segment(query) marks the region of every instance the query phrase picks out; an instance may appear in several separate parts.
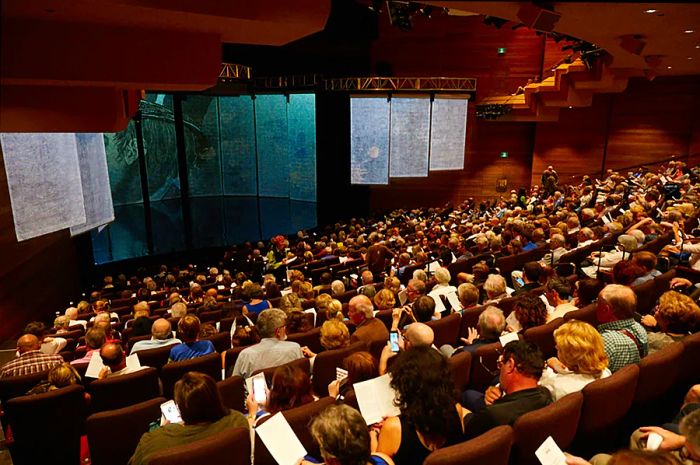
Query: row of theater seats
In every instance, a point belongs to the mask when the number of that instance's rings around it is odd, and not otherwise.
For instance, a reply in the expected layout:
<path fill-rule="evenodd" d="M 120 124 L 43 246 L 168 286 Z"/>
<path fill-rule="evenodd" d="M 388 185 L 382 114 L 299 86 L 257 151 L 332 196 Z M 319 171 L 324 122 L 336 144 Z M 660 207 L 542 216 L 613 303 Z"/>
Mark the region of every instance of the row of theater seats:
<path fill-rule="evenodd" d="M 700 382 L 700 334 L 695 334 L 643 359 L 638 365 L 628 365 L 610 377 L 593 382 L 579 392 L 571 394 L 544 408 L 524 415 L 513 425 L 496 428 L 473 440 L 436 451 L 427 458 L 426 465 L 508 464 L 529 465 L 538 463 L 533 452 L 548 436 L 552 436 L 562 449 L 584 456 L 624 445 L 624 438 L 636 427 L 646 424 L 659 424 L 670 419 L 682 400 L 682 394 L 690 385 Z M 16 465 L 49 461 L 53 463 L 77 463 L 80 447 L 80 435 L 86 432 L 93 465 L 114 465 L 127 463 L 141 436 L 160 415 L 159 405 L 167 399 L 157 396 L 135 404 L 85 416 L 84 386 L 77 385 L 40 395 L 20 397 L 8 400 L 5 412 L 15 438 L 11 448 Z M 158 453 L 149 463 L 158 465 L 221 464 L 250 464 L 250 435 L 244 430 L 233 429 L 203 440 Z M 318 447 L 313 441 L 307 427 L 310 419 L 336 400 L 323 396 L 319 401 L 283 412 L 285 417 L 310 454 L 319 458 Z M 228 407 L 240 410 L 243 394 L 243 379 L 232 377 L 217 383 Z M 449 361 L 456 389 L 462 390 L 471 365 L 471 354 L 463 353 Z M 274 465 L 274 459 L 256 436 L 254 465 Z M 293 362 L 308 368 L 308 361 Z M 350 405 L 357 406 L 352 399 L 346 399 Z M 267 369 L 266 374 L 271 374 L 274 369 Z"/>

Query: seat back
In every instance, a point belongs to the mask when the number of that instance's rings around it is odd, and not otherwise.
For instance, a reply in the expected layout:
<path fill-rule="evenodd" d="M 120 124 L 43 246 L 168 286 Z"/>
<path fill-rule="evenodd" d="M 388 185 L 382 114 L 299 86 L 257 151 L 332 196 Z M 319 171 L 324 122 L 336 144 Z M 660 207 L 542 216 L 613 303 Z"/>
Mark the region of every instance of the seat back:
<path fill-rule="evenodd" d="M 216 351 L 220 353 L 225 351 L 231 348 L 231 337 L 230 332 L 220 332 L 206 339 L 211 341 L 214 346 Z"/>
<path fill-rule="evenodd" d="M 6 377 L 0 378 L 0 401 L 2 405 L 6 405 L 7 401 L 12 398 L 25 395 L 29 390 L 41 382 L 48 379 L 48 371 L 43 371 L 26 375 Z"/>
<path fill-rule="evenodd" d="M 610 377 L 597 380 L 585 386 L 582 391 L 584 399 L 577 435 L 573 449 L 577 455 L 582 454 L 586 455 L 601 451 L 610 450 L 616 442 L 619 431 L 618 427 L 630 408 L 633 400 L 639 375 L 639 368 L 635 363 L 624 367 L 616 372 Z"/>
<path fill-rule="evenodd" d="M 636 311 L 642 315 L 651 313 L 656 303 L 656 293 L 654 280 L 650 280 L 632 288 L 637 297 L 637 306 Z"/>
<path fill-rule="evenodd" d="M 308 426 L 312 418 L 329 406 L 335 403 L 334 399 L 326 396 L 317 401 L 288 410 L 281 412 L 294 432 L 297 436 L 309 455 L 313 457 L 320 457 L 320 452 L 318 446 L 311 436 Z M 255 452 L 254 465 L 276 465 L 276 462 L 260 439 L 257 434 L 255 437 Z"/>
<path fill-rule="evenodd" d="M 484 464 L 493 465 L 504 465 L 508 464 L 508 460 L 513 442 L 513 429 L 509 426 L 498 426 L 475 438 L 456 445 L 436 450 L 429 455 L 424 462 L 424 465 L 480 465 Z"/>
<path fill-rule="evenodd" d="M 223 355 L 224 360 L 223 361 L 225 372 L 225 376 L 228 377 L 230 376 L 237 360 L 238 356 L 242 351 L 251 346 L 238 346 L 227 350 Z"/>
<path fill-rule="evenodd" d="M 90 411 L 95 412 L 117 409 L 142 402 L 160 396 L 158 373 L 155 368 L 148 367 L 133 373 L 93 381 L 87 389 L 91 396 Z"/>
<path fill-rule="evenodd" d="M 486 306 L 479 306 L 470 308 L 463 311 L 461 315 L 459 334 L 458 337 L 462 337 L 466 338 L 468 335 L 468 328 L 478 328 L 478 323 L 479 317 L 484 310 L 485 310 Z"/>
<path fill-rule="evenodd" d="M 545 358 L 556 356 L 557 352 L 553 334 L 554 331 L 564 323 L 564 318 L 557 318 L 543 325 L 542 325 L 529 328 L 523 332 L 523 336 L 526 341 L 531 342 L 538 346 Z"/>
<path fill-rule="evenodd" d="M 239 376 L 232 376 L 217 382 L 217 387 L 223 402 L 226 407 L 239 411 L 243 413 L 245 409 L 245 383 L 243 378 Z"/>
<path fill-rule="evenodd" d="M 689 369 L 689 367 L 696 366 L 698 360 L 700 360 L 700 332 L 685 337 L 681 342 L 684 344 L 684 350 L 682 366 L 684 368 L 680 370 L 679 377 L 685 384 L 691 384 L 689 385 L 700 383 L 700 370 L 694 369 Z"/>
<path fill-rule="evenodd" d="M 259 373 L 263 373 L 268 384 L 268 386 L 272 386 L 272 381 L 273 375 L 276 370 L 282 366 L 289 366 L 293 367 L 298 368 L 306 373 L 310 376 L 310 363 L 309 359 L 304 357 L 286 363 L 282 365 L 270 367 L 254 371 L 251 376 Z"/>
<path fill-rule="evenodd" d="M 317 327 L 302 333 L 289 334 L 287 340 L 289 341 L 296 342 L 302 347 L 306 346 L 315 353 L 321 352 L 323 348 L 320 343 L 320 327 Z"/>
<path fill-rule="evenodd" d="M 549 435 L 551 436 L 562 450 L 566 450 L 572 443 L 576 433 L 583 403 L 583 394 L 579 392 L 574 392 L 545 407 L 527 413 L 518 418 L 514 424 L 514 442 L 510 460 L 511 464 L 524 465 L 539 465 L 539 460 L 535 457 L 535 452 Z"/>
<path fill-rule="evenodd" d="M 318 397 L 328 396 L 328 384 L 332 381 L 336 379 L 336 368 L 342 366 L 343 359 L 352 353 L 362 351 L 368 350 L 366 343 L 359 341 L 344 348 L 331 350 L 319 353 L 315 359 L 313 369 L 312 383 L 314 392 Z"/>
<path fill-rule="evenodd" d="M 502 349 L 500 342 L 488 344 L 478 347 L 472 359 L 470 383 L 470 388 L 483 392 L 492 382 L 498 374 L 497 363 L 498 358 Z"/>
<path fill-rule="evenodd" d="M 167 399 L 172 399 L 174 385 L 186 372 L 195 371 L 207 374 L 211 376 L 216 380 L 221 380 L 221 355 L 215 352 L 204 356 L 178 362 L 167 363 L 161 370 L 161 378 L 163 386 L 163 394 Z"/>
<path fill-rule="evenodd" d="M 461 315 L 457 313 L 454 313 L 440 319 L 427 322 L 426 324 L 432 328 L 434 333 L 434 343 L 438 348 L 445 344 L 454 345 L 458 339 L 460 329 Z"/>
<path fill-rule="evenodd" d="M 639 376 L 636 388 L 634 399 L 635 404 L 647 404 L 659 400 L 678 380 L 682 369 L 690 368 L 682 365 L 684 350 L 684 345 L 680 342 L 676 342 L 665 347 L 661 350 L 645 357 L 639 362 Z"/>
<path fill-rule="evenodd" d="M 596 315 L 596 311 L 597 303 L 592 303 L 580 309 L 568 312 L 564 315 L 564 322 L 574 319 L 586 322 L 590 324 L 595 327 L 599 325 Z"/>
<path fill-rule="evenodd" d="M 12 430 L 14 441 L 10 449 L 14 465 L 34 465 L 44 463 L 77 464 L 80 460 L 80 437 L 84 425 L 86 405 L 83 385 L 72 385 L 67 387 L 36 395 L 16 397 L 8 401 L 5 407 L 8 423 Z"/>
<path fill-rule="evenodd" d="M 209 465 L 250 465 L 250 454 L 251 450 L 250 433 L 247 428 L 230 428 L 209 437 L 183 445 L 163 450 L 150 455 L 149 465 L 201 465 L 205 463 Z"/>
<path fill-rule="evenodd" d="M 468 352 L 461 352 L 453 356 L 448 359 L 448 366 L 452 375 L 452 380 L 457 391 L 461 393 L 469 387 L 472 359 L 472 354 Z"/>
<path fill-rule="evenodd" d="M 169 356 L 173 345 L 170 345 L 162 347 L 138 351 L 137 354 L 139 362 L 142 366 L 146 366 L 153 367 L 160 371 L 164 365 L 168 362 Z"/>
<path fill-rule="evenodd" d="M 119 409 L 92 414 L 87 418 L 86 427 L 91 460 L 94 465 L 122 465 L 128 462 L 143 434 L 148 432 L 150 423 L 159 418 L 161 413 L 159 406 L 167 400 L 161 396 L 140 403 Z"/>
<path fill-rule="evenodd" d="M 136 343 L 137 342 L 151 339 L 152 335 L 144 335 L 142 336 L 134 336 L 129 338 L 128 341 L 126 351 L 129 355 L 133 347 Z"/>

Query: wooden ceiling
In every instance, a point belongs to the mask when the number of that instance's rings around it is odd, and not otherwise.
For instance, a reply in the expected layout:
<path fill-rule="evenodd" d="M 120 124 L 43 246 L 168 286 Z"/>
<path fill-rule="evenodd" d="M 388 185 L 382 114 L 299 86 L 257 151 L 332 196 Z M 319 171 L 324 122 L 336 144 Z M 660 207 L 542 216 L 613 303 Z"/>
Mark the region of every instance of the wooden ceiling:
<path fill-rule="evenodd" d="M 700 75 L 700 3 L 655 3 L 569 2 L 552 2 L 555 12 L 562 14 L 553 31 L 582 39 L 605 48 L 614 58 L 611 68 L 625 68 L 636 71 L 640 76 L 644 70 L 653 68 L 656 75 Z M 514 21 L 503 26 L 507 28 L 520 22 L 517 13 L 522 5 L 530 2 L 428 1 L 432 5 L 448 8 L 452 14 L 464 14 L 473 13 L 493 16 Z M 620 46 L 621 37 L 626 36 L 637 36 L 646 43 L 640 55 L 631 53 Z M 646 56 L 660 57 L 660 62 L 650 64 L 645 60 Z"/>

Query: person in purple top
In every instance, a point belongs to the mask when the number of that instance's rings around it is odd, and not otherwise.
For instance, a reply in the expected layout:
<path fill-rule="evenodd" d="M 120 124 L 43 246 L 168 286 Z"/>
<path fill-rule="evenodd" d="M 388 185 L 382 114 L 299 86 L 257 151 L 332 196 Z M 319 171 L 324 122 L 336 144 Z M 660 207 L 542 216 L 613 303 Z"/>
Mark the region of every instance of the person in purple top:
<path fill-rule="evenodd" d="M 194 315 L 188 314 L 181 318 L 178 323 L 178 334 L 183 342 L 174 346 L 170 351 L 169 360 L 174 362 L 186 360 L 206 355 L 215 352 L 215 348 L 210 340 L 198 340 L 200 328 L 200 321 L 198 317 Z"/>

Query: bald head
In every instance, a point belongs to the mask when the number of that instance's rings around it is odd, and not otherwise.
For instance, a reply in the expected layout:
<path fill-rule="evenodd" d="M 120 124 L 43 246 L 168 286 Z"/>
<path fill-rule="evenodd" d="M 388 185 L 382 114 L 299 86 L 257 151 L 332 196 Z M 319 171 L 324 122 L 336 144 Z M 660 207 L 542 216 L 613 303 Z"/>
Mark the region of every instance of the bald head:
<path fill-rule="evenodd" d="M 65 310 L 65 316 L 68 316 L 70 320 L 75 320 L 77 319 L 78 311 L 76 307 L 70 307 Z"/>
<path fill-rule="evenodd" d="M 21 355 L 26 352 L 34 350 L 38 350 L 41 348 L 41 344 L 39 340 L 36 335 L 30 334 L 26 334 L 18 338 L 17 347 Z"/>
<path fill-rule="evenodd" d="M 430 347 L 434 341 L 434 332 L 429 326 L 423 323 L 411 323 L 408 327 L 405 333 L 406 340 L 410 343 L 410 347 L 414 348 L 423 347 Z"/>
<path fill-rule="evenodd" d="M 152 338 L 158 340 L 166 340 L 172 338 L 172 330 L 170 322 L 166 319 L 162 318 L 158 318 L 153 324 L 151 328 Z"/>
<path fill-rule="evenodd" d="M 100 350 L 100 355 L 105 366 L 109 367 L 115 372 L 114 368 L 120 366 L 123 362 L 123 352 L 122 348 L 120 344 L 110 343 L 105 343 Z"/>

